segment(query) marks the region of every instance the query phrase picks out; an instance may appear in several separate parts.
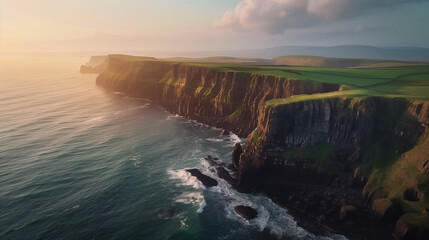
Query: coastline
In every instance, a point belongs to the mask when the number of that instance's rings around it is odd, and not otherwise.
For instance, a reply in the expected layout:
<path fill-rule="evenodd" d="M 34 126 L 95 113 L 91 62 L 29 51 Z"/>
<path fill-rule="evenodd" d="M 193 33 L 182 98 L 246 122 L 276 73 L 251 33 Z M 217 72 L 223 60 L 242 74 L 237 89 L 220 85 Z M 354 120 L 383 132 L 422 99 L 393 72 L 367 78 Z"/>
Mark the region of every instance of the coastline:
<path fill-rule="evenodd" d="M 343 234 L 353 239 L 401 239 L 410 234 L 416 238 L 427 235 L 425 225 L 412 226 L 408 225 L 398 229 L 399 218 L 410 212 L 380 187 L 367 188 L 374 167 L 361 171 L 366 162 L 377 161 L 378 152 L 372 149 L 371 144 L 375 144 L 391 156 L 384 161 L 393 161 L 393 156 L 401 154 L 404 159 L 407 153 L 425 144 L 421 142 L 426 137 L 429 111 L 429 102 L 396 97 L 368 96 L 364 98 L 342 95 L 343 85 L 325 85 L 306 80 L 294 80 L 279 77 L 219 70 L 204 66 L 152 60 L 128 61 L 128 56 L 110 56 L 110 60 L 105 65 L 106 69 L 97 78 L 96 84 L 105 89 L 135 97 L 142 97 L 157 101 L 166 111 L 206 125 L 227 130 L 247 139 L 242 152 L 232 160 L 239 178 L 233 179 L 221 166 L 217 172 L 219 177 L 224 179 L 239 192 L 262 193 L 278 205 L 292 213 L 302 226 L 306 226 L 310 232 L 319 233 L 327 232 Z M 389 202 L 380 207 L 374 203 Z"/>

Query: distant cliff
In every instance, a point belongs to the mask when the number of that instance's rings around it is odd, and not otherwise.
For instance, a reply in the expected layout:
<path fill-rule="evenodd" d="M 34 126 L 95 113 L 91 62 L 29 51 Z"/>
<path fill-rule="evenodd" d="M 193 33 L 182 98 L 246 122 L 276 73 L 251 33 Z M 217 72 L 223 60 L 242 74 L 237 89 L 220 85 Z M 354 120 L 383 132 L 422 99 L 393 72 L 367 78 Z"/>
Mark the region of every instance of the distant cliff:
<path fill-rule="evenodd" d="M 103 72 L 106 68 L 107 64 L 106 60 L 107 56 L 92 56 L 89 61 L 89 62 L 84 65 L 81 66 L 80 71 L 80 72 L 85 73 L 97 73 L 99 74 Z"/>
<path fill-rule="evenodd" d="M 424 239 L 429 236 L 429 142 L 429 102 L 396 98 L 368 97 L 349 97 L 311 98 L 311 94 L 339 91 L 341 85 L 316 82 L 308 80 L 292 80 L 280 77 L 219 69 L 210 65 L 164 61 L 151 58 L 134 58 L 118 55 L 110 55 L 102 65 L 104 69 L 97 79 L 97 85 L 113 91 L 123 92 L 132 96 L 155 99 L 169 111 L 213 126 L 225 128 L 242 136 L 248 136 L 239 161 L 235 163 L 238 173 L 238 186 L 252 191 L 265 193 L 276 202 L 289 208 L 291 212 L 308 216 L 314 221 L 351 237 L 363 236 L 367 239 L 391 238 L 392 234 L 397 239 Z M 294 95 L 309 94 L 308 99 L 294 101 Z M 271 100 L 282 98 L 291 100 L 287 101 Z"/>

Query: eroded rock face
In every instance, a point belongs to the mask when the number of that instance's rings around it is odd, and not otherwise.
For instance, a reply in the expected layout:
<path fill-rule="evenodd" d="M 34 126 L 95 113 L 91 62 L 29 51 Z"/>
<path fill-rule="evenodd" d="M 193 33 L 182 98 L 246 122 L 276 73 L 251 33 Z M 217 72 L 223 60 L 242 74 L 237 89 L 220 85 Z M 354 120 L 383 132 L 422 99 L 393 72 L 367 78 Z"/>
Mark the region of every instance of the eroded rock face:
<path fill-rule="evenodd" d="M 428 124 L 428 115 L 427 111 L 414 112 L 414 104 L 405 99 L 391 99 L 372 97 L 357 99 L 337 98 L 312 100 L 274 106 L 267 105 L 259 109 L 258 125 L 254 135 L 248 138 L 244 147 L 244 153 L 240 162 L 240 175 L 244 182 L 247 174 L 250 178 L 263 168 L 290 169 L 290 174 L 297 176 L 300 172 L 303 177 L 309 174 L 308 169 L 315 164 L 314 160 L 318 156 L 312 158 L 304 155 L 294 155 L 285 159 L 276 156 L 284 152 L 308 148 L 321 143 L 332 151 L 330 158 L 335 165 L 343 165 L 345 171 L 352 171 L 362 163 L 365 150 L 371 148 L 379 138 L 390 139 L 385 147 L 389 149 L 395 154 L 401 154 L 415 146 L 420 138 L 424 133 Z M 421 109 L 429 109 L 429 105 L 427 102 Z M 397 122 L 397 118 L 404 119 Z"/>
<path fill-rule="evenodd" d="M 248 206 L 244 206 L 240 205 L 235 207 L 234 210 L 238 215 L 247 220 L 250 220 L 256 218 L 258 215 L 257 211 L 252 208 Z"/>

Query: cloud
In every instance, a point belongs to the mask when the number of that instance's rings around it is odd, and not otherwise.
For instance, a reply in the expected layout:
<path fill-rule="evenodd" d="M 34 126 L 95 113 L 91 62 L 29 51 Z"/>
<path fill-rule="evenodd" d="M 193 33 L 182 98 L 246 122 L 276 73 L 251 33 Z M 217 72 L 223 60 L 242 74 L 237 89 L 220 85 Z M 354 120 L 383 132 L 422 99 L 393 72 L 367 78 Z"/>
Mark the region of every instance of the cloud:
<path fill-rule="evenodd" d="M 324 22 L 338 21 L 364 15 L 371 11 L 387 8 L 406 3 L 415 2 L 423 2 L 429 0 L 243 0 L 237 6 L 234 11 L 227 11 L 220 20 L 214 23 L 214 27 L 218 29 L 243 30 L 259 30 L 271 34 L 282 34 L 286 29 L 311 27 Z"/>

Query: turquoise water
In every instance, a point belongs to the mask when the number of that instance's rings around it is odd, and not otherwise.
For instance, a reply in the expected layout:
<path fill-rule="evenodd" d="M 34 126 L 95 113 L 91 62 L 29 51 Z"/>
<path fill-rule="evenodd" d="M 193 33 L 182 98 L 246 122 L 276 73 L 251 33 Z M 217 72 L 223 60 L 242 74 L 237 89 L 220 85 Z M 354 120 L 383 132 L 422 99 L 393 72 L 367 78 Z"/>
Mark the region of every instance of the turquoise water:
<path fill-rule="evenodd" d="M 82 75 L 77 70 L 86 58 L 45 58 L 3 57 L 0 63 L 0 239 L 313 239 L 317 238 L 296 225 L 295 221 L 282 209 L 263 196 L 236 193 L 222 180 L 218 179 L 220 186 L 205 190 L 200 183 L 182 169 L 197 168 L 206 174 L 215 177 L 202 158 L 208 155 L 219 157 L 224 163 L 229 163 L 234 143 L 244 141 L 235 135 L 221 136 L 221 130 L 199 124 L 168 113 L 155 103 L 148 100 L 131 98 L 119 93 L 110 93 L 95 85 L 96 74 Z M 258 218 L 249 222 L 244 221 L 233 212 L 234 206 L 241 204 L 250 205 L 259 211 Z M 158 219 L 157 212 L 163 208 L 173 208 L 177 214 L 174 218 Z"/>

